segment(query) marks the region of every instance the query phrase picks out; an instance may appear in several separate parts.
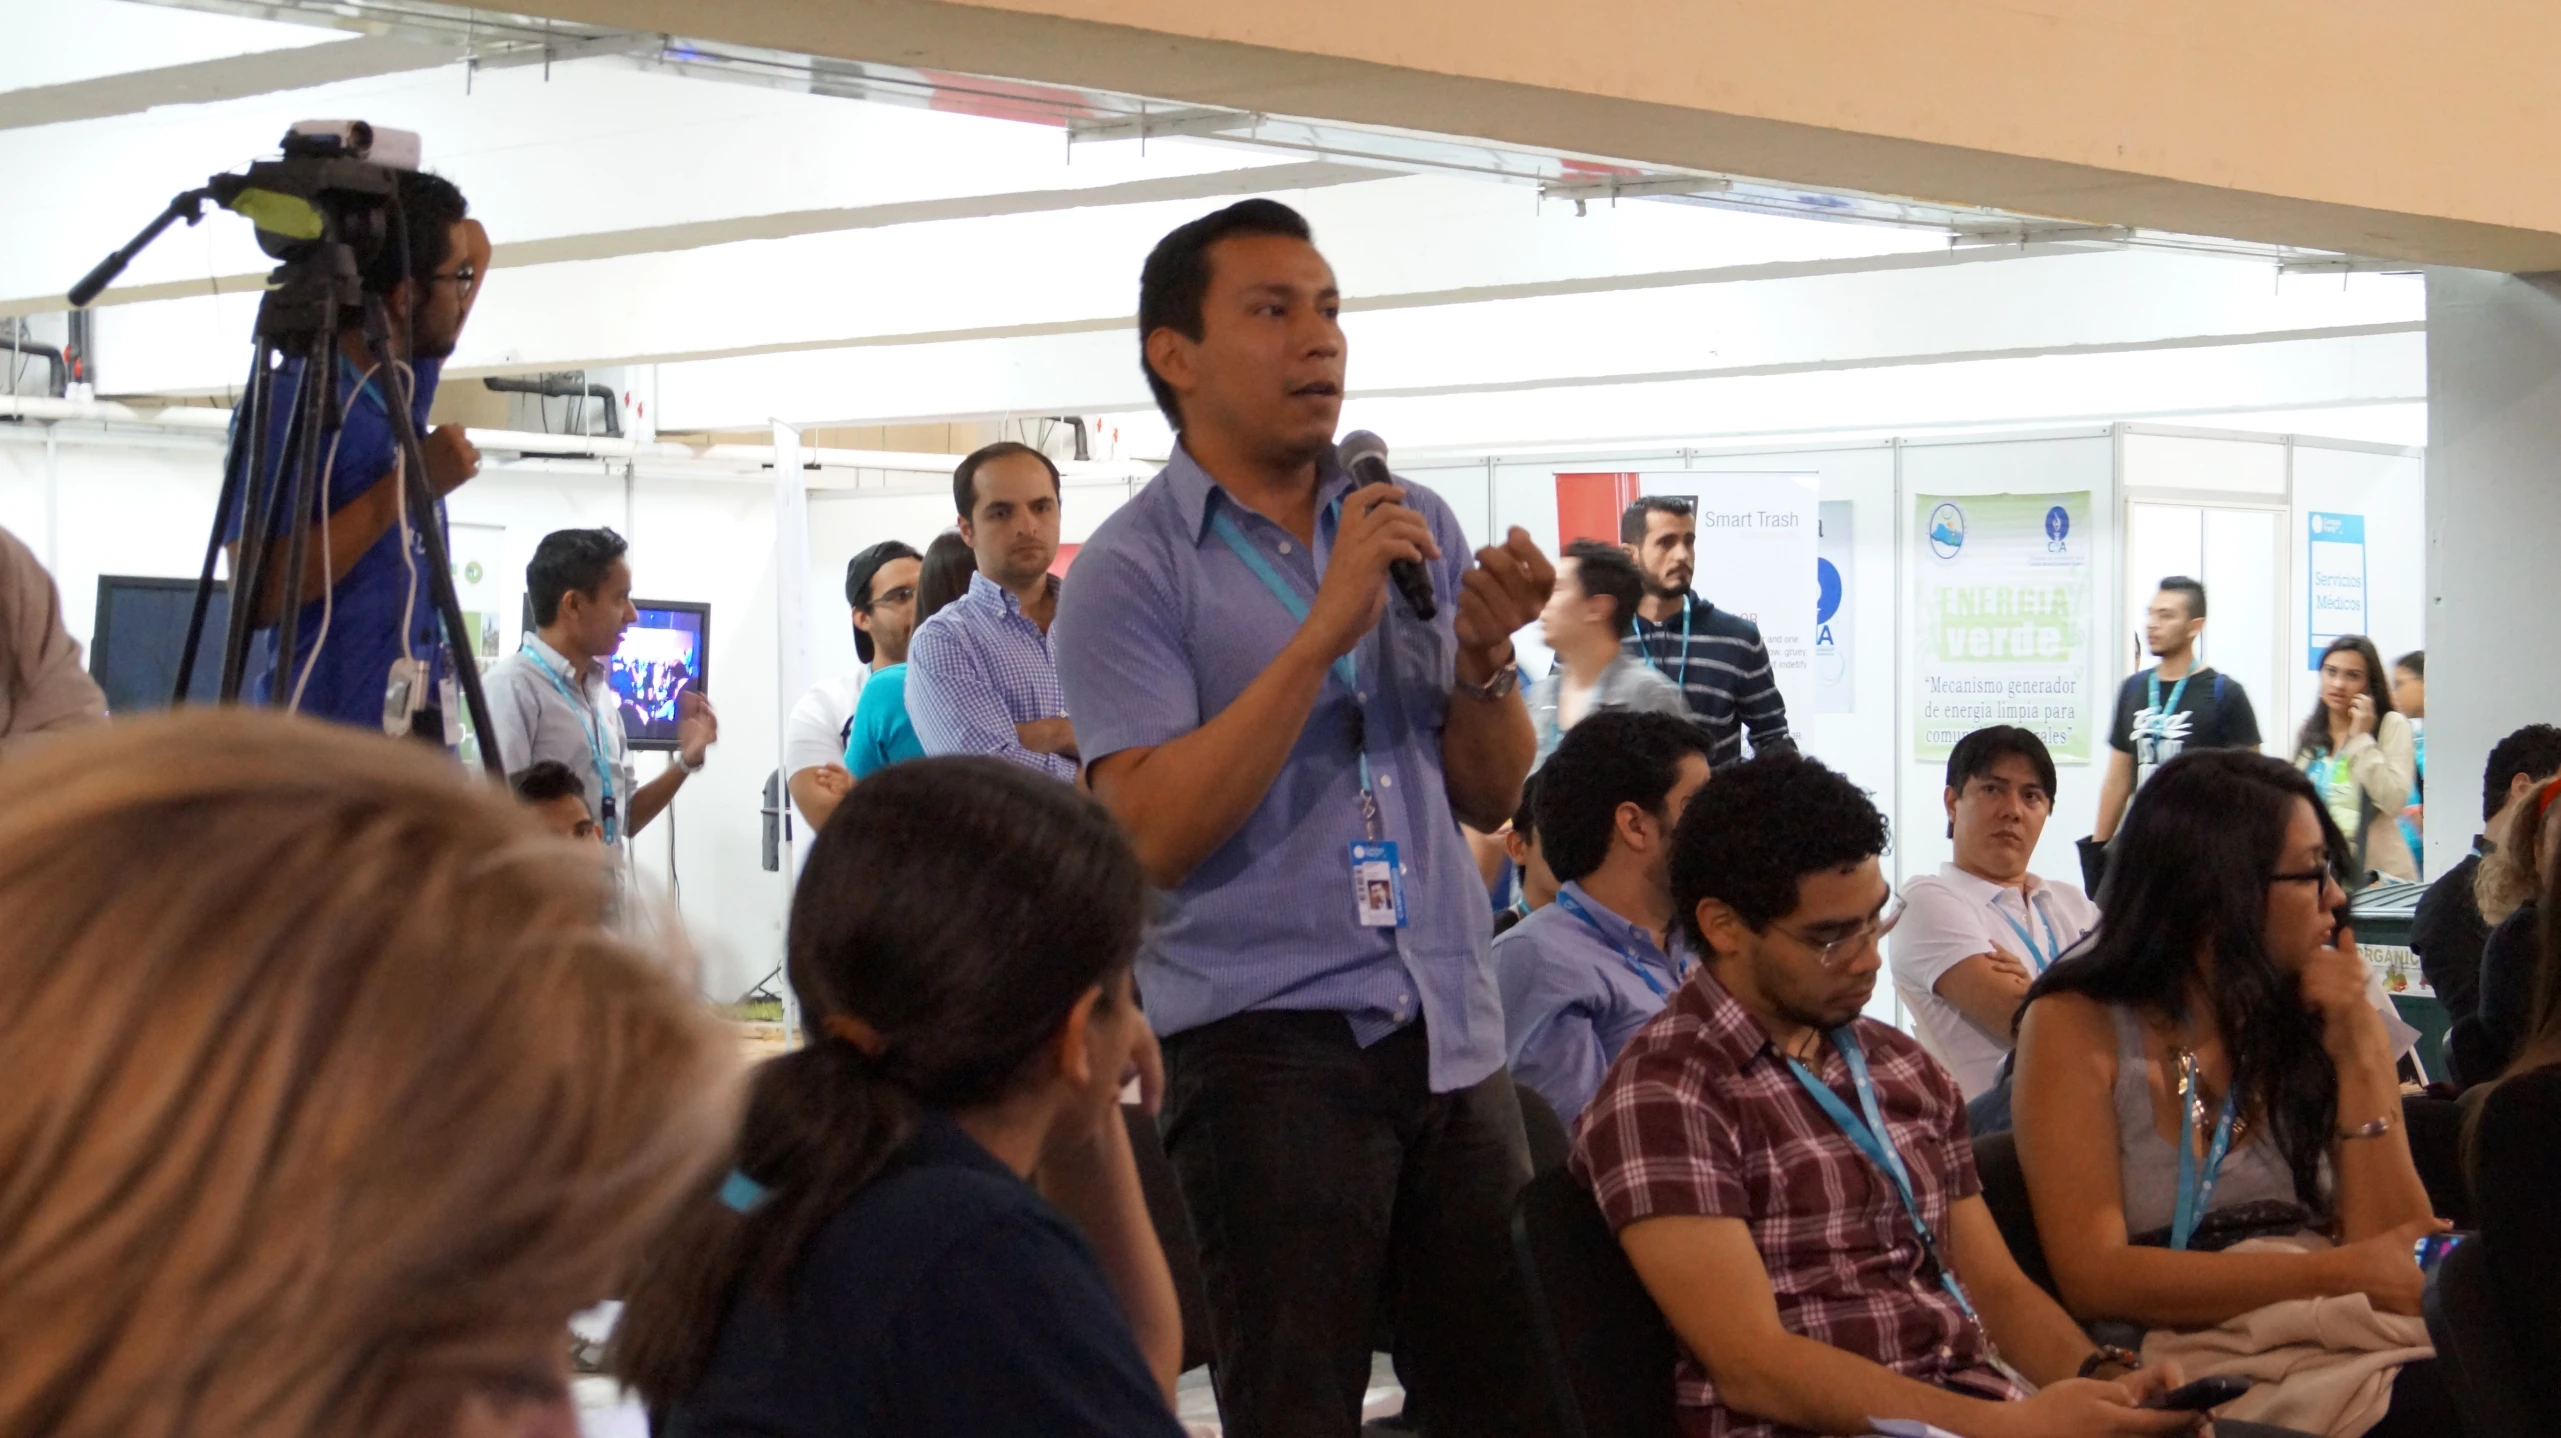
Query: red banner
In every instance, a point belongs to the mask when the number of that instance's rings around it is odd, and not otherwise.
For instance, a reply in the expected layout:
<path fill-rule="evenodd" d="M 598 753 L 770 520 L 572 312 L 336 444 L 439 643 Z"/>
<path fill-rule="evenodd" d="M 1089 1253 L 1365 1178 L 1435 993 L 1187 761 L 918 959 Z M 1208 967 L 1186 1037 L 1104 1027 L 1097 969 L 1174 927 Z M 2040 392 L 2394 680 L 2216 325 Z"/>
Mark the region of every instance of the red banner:
<path fill-rule="evenodd" d="M 1620 543 L 1621 515 L 1640 495 L 1639 474 L 1631 473 L 1558 473 L 1555 478 L 1559 525 L 1558 550 L 1582 538 L 1614 545 Z"/>

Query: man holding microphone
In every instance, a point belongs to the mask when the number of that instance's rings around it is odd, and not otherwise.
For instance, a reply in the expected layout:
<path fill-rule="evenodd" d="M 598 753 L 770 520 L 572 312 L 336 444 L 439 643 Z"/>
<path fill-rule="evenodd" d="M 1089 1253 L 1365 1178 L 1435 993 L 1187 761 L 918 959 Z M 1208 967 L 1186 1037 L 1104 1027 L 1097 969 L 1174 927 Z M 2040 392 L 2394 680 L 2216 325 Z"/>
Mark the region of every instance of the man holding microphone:
<path fill-rule="evenodd" d="M 1513 811 L 1535 747 L 1509 636 L 1539 614 L 1555 576 L 1524 530 L 1469 559 L 1455 515 L 1428 489 L 1355 487 L 1333 449 L 1347 356 L 1334 277 L 1297 213 L 1251 199 L 1174 230 L 1146 261 L 1139 304 L 1144 369 L 1180 440 L 1169 466 L 1085 545 L 1056 619 L 1057 668 L 1092 784 L 1173 901 L 1139 958 L 1141 998 L 1165 1045 L 1165 1137 L 1203 1248 L 1223 1422 L 1236 1437 L 1356 1434 L 1379 1315 L 1388 1316 L 1413 1410 L 1438 1431 L 1488 1435 L 1524 1430 L 1540 1413 L 1521 1286 L 1508 1246 L 1508 1204 L 1529 1173 L 1517 1102 L 1503 1071 L 1504 1023 L 1487 959 L 1489 909 L 1458 824 L 1491 832 Z M 1422 621 L 1386 581 L 1398 559 L 1421 563 L 1437 598 L 1438 617 Z"/>

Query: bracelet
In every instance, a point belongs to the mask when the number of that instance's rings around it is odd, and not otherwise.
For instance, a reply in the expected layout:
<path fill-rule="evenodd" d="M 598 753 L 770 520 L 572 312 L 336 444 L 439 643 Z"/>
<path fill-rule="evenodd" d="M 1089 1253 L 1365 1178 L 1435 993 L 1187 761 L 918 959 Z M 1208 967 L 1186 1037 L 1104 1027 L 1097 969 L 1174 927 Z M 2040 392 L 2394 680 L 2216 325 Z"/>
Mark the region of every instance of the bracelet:
<path fill-rule="evenodd" d="M 2388 1115 L 2375 1118 L 2353 1129 L 2336 1130 L 2335 1138 L 2342 1142 L 2380 1137 L 2392 1131 L 2392 1119 Z"/>
<path fill-rule="evenodd" d="M 2144 1366 L 2140 1355 L 2127 1349 L 2112 1345 L 2099 1345 L 2081 1363 L 2076 1376 L 2083 1379 L 2091 1378 L 2100 1367 L 2113 1365 L 2129 1372 L 2139 1370 Z"/>

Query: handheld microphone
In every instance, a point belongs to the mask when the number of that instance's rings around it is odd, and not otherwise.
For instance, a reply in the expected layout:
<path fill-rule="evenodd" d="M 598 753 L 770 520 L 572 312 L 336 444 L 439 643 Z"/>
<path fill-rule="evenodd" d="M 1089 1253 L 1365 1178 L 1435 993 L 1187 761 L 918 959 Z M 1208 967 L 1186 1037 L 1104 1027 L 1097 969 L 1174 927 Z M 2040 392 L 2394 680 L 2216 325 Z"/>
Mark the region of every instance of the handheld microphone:
<path fill-rule="evenodd" d="M 1355 478 L 1355 490 L 1394 482 L 1387 463 L 1388 445 L 1373 432 L 1362 430 L 1346 436 L 1338 444 L 1338 458 Z M 1419 561 L 1398 558 L 1389 564 L 1389 576 L 1418 619 L 1431 620 L 1438 609 L 1430 576 Z"/>

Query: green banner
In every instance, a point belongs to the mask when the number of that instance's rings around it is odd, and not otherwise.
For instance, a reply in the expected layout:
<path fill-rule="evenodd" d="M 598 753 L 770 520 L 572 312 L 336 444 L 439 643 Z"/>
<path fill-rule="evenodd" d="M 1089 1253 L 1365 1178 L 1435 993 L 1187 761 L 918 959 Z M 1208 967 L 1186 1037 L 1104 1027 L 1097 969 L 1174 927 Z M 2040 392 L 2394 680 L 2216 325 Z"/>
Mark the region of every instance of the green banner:
<path fill-rule="evenodd" d="M 2092 601 L 2089 559 L 2095 539 L 2089 492 L 1915 497 L 1916 761 L 1942 761 L 1961 737 L 1984 726 L 2013 725 L 2037 732 L 2059 763 L 2087 764 L 2092 757 Z"/>

